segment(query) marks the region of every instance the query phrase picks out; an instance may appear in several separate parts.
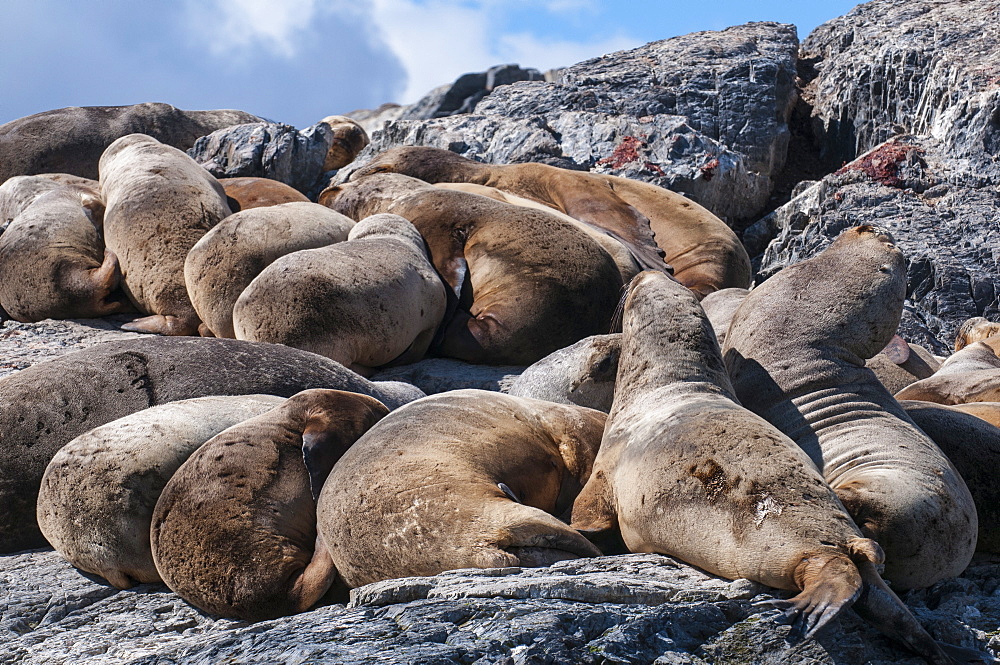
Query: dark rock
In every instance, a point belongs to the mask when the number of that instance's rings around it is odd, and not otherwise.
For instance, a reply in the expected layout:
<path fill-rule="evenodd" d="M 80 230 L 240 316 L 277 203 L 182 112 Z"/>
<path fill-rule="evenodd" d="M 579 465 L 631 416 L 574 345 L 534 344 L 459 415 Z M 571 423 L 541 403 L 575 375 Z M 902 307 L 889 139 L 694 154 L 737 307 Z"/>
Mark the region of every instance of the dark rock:
<path fill-rule="evenodd" d="M 289 125 L 267 122 L 254 122 L 221 129 L 199 139 L 187 153 L 216 178 L 263 177 L 283 182 L 308 195 L 316 186 L 324 174 L 324 163 L 333 140 L 333 131 L 330 126 L 322 122 L 300 131 Z"/>
<path fill-rule="evenodd" d="M 1000 318 L 1000 226 L 997 222 L 1000 205 L 1000 189 L 966 160 L 951 157 L 949 146 L 928 137 L 905 136 L 890 140 L 822 180 L 749 229 L 743 236 L 748 248 L 759 248 L 763 239 L 778 235 L 767 247 L 760 262 L 758 283 L 784 267 L 820 253 L 841 231 L 859 224 L 875 224 L 888 228 L 908 260 L 908 295 L 899 334 L 910 342 L 917 343 L 938 354 L 948 354 L 958 326 L 970 317 Z"/>
<path fill-rule="evenodd" d="M 405 110 L 400 117 L 405 120 L 424 120 L 471 112 L 479 101 L 494 91 L 497 87 L 521 81 L 541 81 L 545 79 L 538 70 L 522 68 L 515 64 L 493 66 L 485 72 L 463 74 L 454 83 L 439 87 Z"/>
<path fill-rule="evenodd" d="M 119 138 L 134 133 L 147 134 L 163 143 L 184 150 L 190 149 L 198 138 L 219 129 L 242 123 L 255 122 L 262 120 L 248 113 L 233 110 L 185 111 L 164 103 L 144 103 L 130 106 L 71 107 L 39 113 L 0 125 L 0 184 L 12 176 L 42 173 L 67 173 L 91 179 L 98 179 L 98 162 L 106 147 Z"/>
<path fill-rule="evenodd" d="M 1000 22 L 996 21 L 1000 8 L 996 0 L 966 0 L 962 2 L 942 2 L 938 0 L 881 0 L 860 5 L 848 14 L 819 26 L 803 43 L 803 58 L 814 62 L 814 77 L 807 85 L 803 94 L 811 105 L 825 160 L 834 168 L 900 133 L 929 135 L 939 139 L 951 158 L 974 160 L 978 169 L 996 179 L 1000 172 Z"/>

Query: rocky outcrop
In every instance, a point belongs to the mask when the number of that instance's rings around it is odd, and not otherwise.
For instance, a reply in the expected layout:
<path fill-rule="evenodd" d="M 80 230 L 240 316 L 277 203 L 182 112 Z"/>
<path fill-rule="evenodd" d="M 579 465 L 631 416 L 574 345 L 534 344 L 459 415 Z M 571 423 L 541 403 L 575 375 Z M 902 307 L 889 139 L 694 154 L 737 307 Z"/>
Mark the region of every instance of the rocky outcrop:
<path fill-rule="evenodd" d="M 814 67 L 803 95 L 813 108 L 814 123 L 826 161 L 835 168 L 899 133 L 924 134 L 939 140 L 951 158 L 972 160 L 995 179 L 1000 173 L 1000 21 L 1000 4 L 995 0 L 919 0 L 881 0 L 860 5 L 846 15 L 819 26 L 803 43 L 803 59 Z"/>
<path fill-rule="evenodd" d="M 696 33 L 589 60 L 560 71 L 557 81 L 526 81 L 500 86 L 470 108 L 471 112 L 424 120 L 413 119 L 412 114 L 427 115 L 412 108 L 384 125 L 354 164 L 363 165 L 371 155 L 397 145 L 431 145 L 489 163 L 542 162 L 566 168 L 590 170 L 638 179 L 683 192 L 728 221 L 752 219 L 765 205 L 784 162 L 789 139 L 788 119 L 796 98 L 794 83 L 797 43 L 794 26 L 771 23 L 753 23 L 716 32 Z M 338 173 L 338 181 L 348 177 L 350 167 Z M 427 99 L 441 97 L 440 90 Z"/>
<path fill-rule="evenodd" d="M 521 81 L 541 81 L 545 78 L 537 69 L 526 69 L 514 64 L 494 66 L 484 72 L 470 73 L 462 75 L 453 83 L 438 87 L 420 100 L 403 111 L 400 118 L 404 120 L 425 120 L 472 112 L 478 103 L 498 87 Z"/>
<path fill-rule="evenodd" d="M 800 641 L 778 612 L 753 606 L 774 597 L 769 589 L 748 581 L 725 581 L 659 555 L 629 555 L 560 562 L 548 568 L 464 570 L 428 577 L 384 581 L 353 590 L 347 605 L 332 604 L 298 615 L 253 624 L 218 618 L 199 612 L 161 585 L 142 585 L 122 592 L 78 572 L 53 552 L 45 550 L 0 557 L 0 585 L 19 592 L 0 596 L 0 663 L 200 663 L 235 662 L 301 663 L 305 662 L 466 664 L 547 662 L 555 665 L 723 663 L 848 664 L 860 663 L 920 665 L 923 661 L 905 652 L 848 611 L 811 641 Z M 999 638 L 987 633 L 1000 623 L 997 565 L 972 568 L 964 576 L 907 596 L 908 603 L 933 636 L 968 647 L 998 646 Z"/>
<path fill-rule="evenodd" d="M 778 235 L 767 247 L 760 262 L 758 282 L 784 267 L 820 253 L 843 229 L 863 223 L 882 225 L 892 233 L 908 262 L 908 295 L 899 334 L 940 354 L 948 354 L 959 324 L 976 315 L 997 321 L 1000 312 L 1000 188 L 969 165 L 969 161 L 952 158 L 948 145 L 928 137 L 903 136 L 890 140 L 818 182 L 745 232 L 747 243 L 761 245 L 760 239 Z"/>

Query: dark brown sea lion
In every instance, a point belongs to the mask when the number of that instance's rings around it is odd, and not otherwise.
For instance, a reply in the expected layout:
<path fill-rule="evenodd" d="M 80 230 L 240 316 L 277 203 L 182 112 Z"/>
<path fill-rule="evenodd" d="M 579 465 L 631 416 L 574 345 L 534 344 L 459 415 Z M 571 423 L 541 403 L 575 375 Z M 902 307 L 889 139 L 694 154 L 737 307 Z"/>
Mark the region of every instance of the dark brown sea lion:
<path fill-rule="evenodd" d="M 365 218 L 351 229 L 346 242 L 286 254 L 262 270 L 237 299 L 232 314 L 233 331 L 238 339 L 285 344 L 326 356 L 366 376 L 382 365 L 414 363 L 424 356 L 445 314 L 447 300 L 445 287 L 429 260 L 422 237 L 411 223 L 398 215 L 380 214 Z"/>
<path fill-rule="evenodd" d="M 229 200 L 230 207 L 233 212 L 294 202 L 308 202 L 309 198 L 285 183 L 267 178 L 253 177 L 238 177 L 236 178 L 222 178 L 218 179 L 219 184 L 223 186 L 225 193 Z"/>
<path fill-rule="evenodd" d="M 887 345 L 898 327 L 906 291 L 905 258 L 884 229 L 866 225 L 847 230 L 818 256 L 786 268 L 751 291 L 732 319 L 724 348 L 726 365 L 741 403 L 782 430 L 808 453 L 865 535 L 877 541 L 886 552 L 885 577 L 902 589 L 927 587 L 940 579 L 962 574 L 974 554 L 978 529 L 975 506 L 964 481 L 938 447 L 913 422 L 864 363 Z"/>
<path fill-rule="evenodd" d="M 347 586 L 353 587 L 393 577 L 436 574 L 446 570 L 471 567 L 538 566 L 565 559 L 600 555 L 599 549 L 554 516 L 565 512 L 589 474 L 606 415 L 587 409 L 475 390 L 459 390 L 428 397 L 386 417 L 355 444 L 337 464 L 323 488 L 317 507 L 318 530 Z"/>
<path fill-rule="evenodd" d="M 98 163 L 104 150 L 118 138 L 135 133 L 146 134 L 165 144 L 184 150 L 191 148 L 197 139 L 219 129 L 237 124 L 261 121 L 259 117 L 240 111 L 228 110 L 184 111 L 164 103 L 144 103 L 128 106 L 70 107 L 39 113 L 0 125 L 0 184 L 12 176 L 54 172 L 71 174 L 92 179 L 98 179 Z"/>
<path fill-rule="evenodd" d="M 342 168 L 353 161 L 358 154 L 369 144 L 369 138 L 366 131 L 354 120 L 346 116 L 335 115 L 327 117 L 320 121 L 332 128 L 332 140 L 323 167 L 323 171 L 330 171 Z"/>
<path fill-rule="evenodd" d="M 202 334 L 233 338 L 233 308 L 240 295 L 256 276 L 278 258 L 297 251 L 325 246 L 345 241 L 355 221 L 324 206 L 306 201 L 280 204 L 246 210 L 231 215 L 207 232 L 189 251 L 184 263 L 184 279 L 192 305 L 203 322 Z"/>
<path fill-rule="evenodd" d="M 153 337 L 105 343 L 27 368 L 0 380 L 0 507 L 0 554 L 45 545 L 36 521 L 36 501 L 43 472 L 55 453 L 73 438 L 115 419 L 158 404 L 202 396 L 263 393 L 286 397 L 308 388 L 334 388 L 372 395 L 393 409 L 424 394 L 408 384 L 369 381 L 324 357 L 283 346 L 222 339 Z"/>
<path fill-rule="evenodd" d="M 459 298 L 458 311 L 446 325 L 436 352 L 449 357 L 484 364 L 530 364 L 557 349 L 590 335 L 607 332 L 622 284 L 620 271 L 611 256 L 581 230 L 546 212 L 507 204 L 474 194 L 439 189 L 414 178 L 395 174 L 374 174 L 328 190 L 337 196 L 327 204 L 355 219 L 382 212 L 400 215 L 412 221 L 426 241 L 433 264 Z"/>
<path fill-rule="evenodd" d="M 125 330 L 172 335 L 189 335 L 197 333 L 200 321 L 189 299 L 184 280 L 184 262 L 189 250 L 207 232 L 230 213 L 223 189 L 213 177 L 183 152 L 142 134 L 133 134 L 117 140 L 103 154 L 100 161 L 101 186 L 106 205 L 104 231 L 106 246 L 118 257 L 125 293 L 138 310 L 148 316 L 123 326 Z"/>
<path fill-rule="evenodd" d="M 130 309 L 122 294 L 117 292 L 121 277 L 117 256 L 105 248 L 94 219 L 100 220 L 104 205 L 100 199 L 71 187 L 60 187 L 38 197 L 14 219 L 0 237 L 0 304 L 10 317 L 20 322 L 35 322 L 50 318 L 94 318 Z"/>
<path fill-rule="evenodd" d="M 194 452 L 168 481 L 154 509 L 150 534 L 154 563 L 165 583 L 180 596 L 205 612 L 254 621 L 305 611 L 315 604 L 333 584 L 337 571 L 316 530 L 316 499 L 331 468 L 358 438 L 389 412 L 386 406 L 370 396 L 334 390 L 309 390 L 289 398 L 283 405 L 223 431 Z"/>
<path fill-rule="evenodd" d="M 710 324 L 692 293 L 658 273 L 645 272 L 632 281 L 624 307 L 621 357 L 614 402 L 590 479 L 574 503 L 572 526 L 590 534 L 617 529 L 631 551 L 667 554 L 729 579 L 748 578 L 774 587 L 800 592 L 793 599 L 772 603 L 798 618 L 807 638 L 851 605 L 881 630 L 934 662 L 949 663 L 948 657 L 880 578 L 876 568 L 884 559 L 879 544 L 863 536 L 807 455 L 789 437 L 738 404 Z"/>
<path fill-rule="evenodd" d="M 223 430 L 279 406 L 285 398 L 263 395 L 213 396 L 178 401 L 152 407 L 118 419 L 78 436 L 56 453 L 42 478 L 37 511 L 39 528 L 50 544 L 76 568 L 102 576 L 119 589 L 129 588 L 135 584 L 160 582 L 150 547 L 150 528 L 154 507 L 166 483 L 177 469 L 197 448 Z"/>

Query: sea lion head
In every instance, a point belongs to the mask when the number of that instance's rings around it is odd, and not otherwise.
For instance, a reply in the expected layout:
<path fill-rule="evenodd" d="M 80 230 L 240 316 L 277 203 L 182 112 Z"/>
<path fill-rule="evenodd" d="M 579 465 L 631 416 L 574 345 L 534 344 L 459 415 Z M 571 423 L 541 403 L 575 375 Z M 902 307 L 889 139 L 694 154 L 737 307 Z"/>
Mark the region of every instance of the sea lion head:
<path fill-rule="evenodd" d="M 967 320 L 961 325 L 956 336 L 954 350 L 959 351 L 965 347 L 977 342 L 986 340 L 996 335 L 1000 334 L 1000 323 L 994 323 L 989 321 L 983 317 L 975 317 Z"/>
<path fill-rule="evenodd" d="M 474 169 L 478 163 L 448 150 L 423 146 L 403 146 L 389 149 L 375 156 L 369 163 L 352 174 L 349 180 L 356 180 L 377 173 L 396 173 L 411 176 L 429 183 L 446 182 L 465 182 L 468 178 L 457 176 L 461 172 L 467 172 L 470 168 Z"/>
<path fill-rule="evenodd" d="M 351 229 L 348 236 L 348 241 L 377 237 L 385 237 L 402 238 L 414 244 L 424 251 L 424 240 L 414 225 L 406 219 L 398 215 L 382 213 L 364 218 Z"/>
<path fill-rule="evenodd" d="M 317 200 L 322 204 L 353 219 L 358 220 L 383 211 L 394 201 L 422 189 L 433 189 L 431 186 L 415 178 L 396 174 L 380 173 L 368 177 L 328 187 L 321 192 Z"/>
<path fill-rule="evenodd" d="M 352 162 L 355 158 L 369 143 L 369 138 L 366 132 L 357 122 L 345 116 L 334 115 L 325 118 L 319 122 L 326 125 L 331 129 L 330 146 L 324 164 L 324 172 L 339 169 Z"/>

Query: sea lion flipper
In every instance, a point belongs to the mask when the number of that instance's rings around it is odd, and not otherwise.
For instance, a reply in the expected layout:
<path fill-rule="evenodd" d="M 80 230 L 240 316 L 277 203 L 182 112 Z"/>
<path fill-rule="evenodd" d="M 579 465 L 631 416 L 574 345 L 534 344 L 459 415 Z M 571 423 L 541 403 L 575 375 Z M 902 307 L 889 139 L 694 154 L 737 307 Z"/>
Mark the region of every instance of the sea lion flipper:
<path fill-rule="evenodd" d="M 885 354 L 895 365 L 901 365 L 907 361 L 910 355 L 911 350 L 907 342 L 898 335 L 893 335 L 892 339 L 881 352 Z"/>
<path fill-rule="evenodd" d="M 595 471 L 589 479 L 573 504 L 572 511 L 571 527 L 584 534 L 588 539 L 592 540 L 618 529 L 618 516 L 610 496 L 611 488 L 603 471 Z"/>
<path fill-rule="evenodd" d="M 758 606 L 781 609 L 801 632 L 804 639 L 808 639 L 856 601 L 861 592 L 862 578 L 851 559 L 839 552 L 807 554 L 796 569 L 794 577 L 803 590 L 792 599 L 767 601 Z"/>
<path fill-rule="evenodd" d="M 601 552 L 583 536 L 553 516 L 539 509 L 511 501 L 505 496 L 505 504 L 504 511 L 508 518 L 501 528 L 496 546 L 517 556 L 520 550 L 526 554 L 525 558 L 534 563 L 524 565 L 549 565 L 538 561 L 550 559 L 549 563 L 568 558 L 601 556 Z"/>
<path fill-rule="evenodd" d="M 312 558 L 306 567 L 297 575 L 292 577 L 293 582 L 289 591 L 288 595 L 293 604 L 296 612 L 303 612 L 311 608 L 330 589 L 337 577 L 337 571 L 330 553 L 321 536 L 317 535 L 315 547 Z"/>
<path fill-rule="evenodd" d="M 126 331 L 173 336 L 180 336 L 193 335 L 197 333 L 197 325 L 173 316 L 157 314 L 140 318 L 122 325 L 121 329 Z"/>

